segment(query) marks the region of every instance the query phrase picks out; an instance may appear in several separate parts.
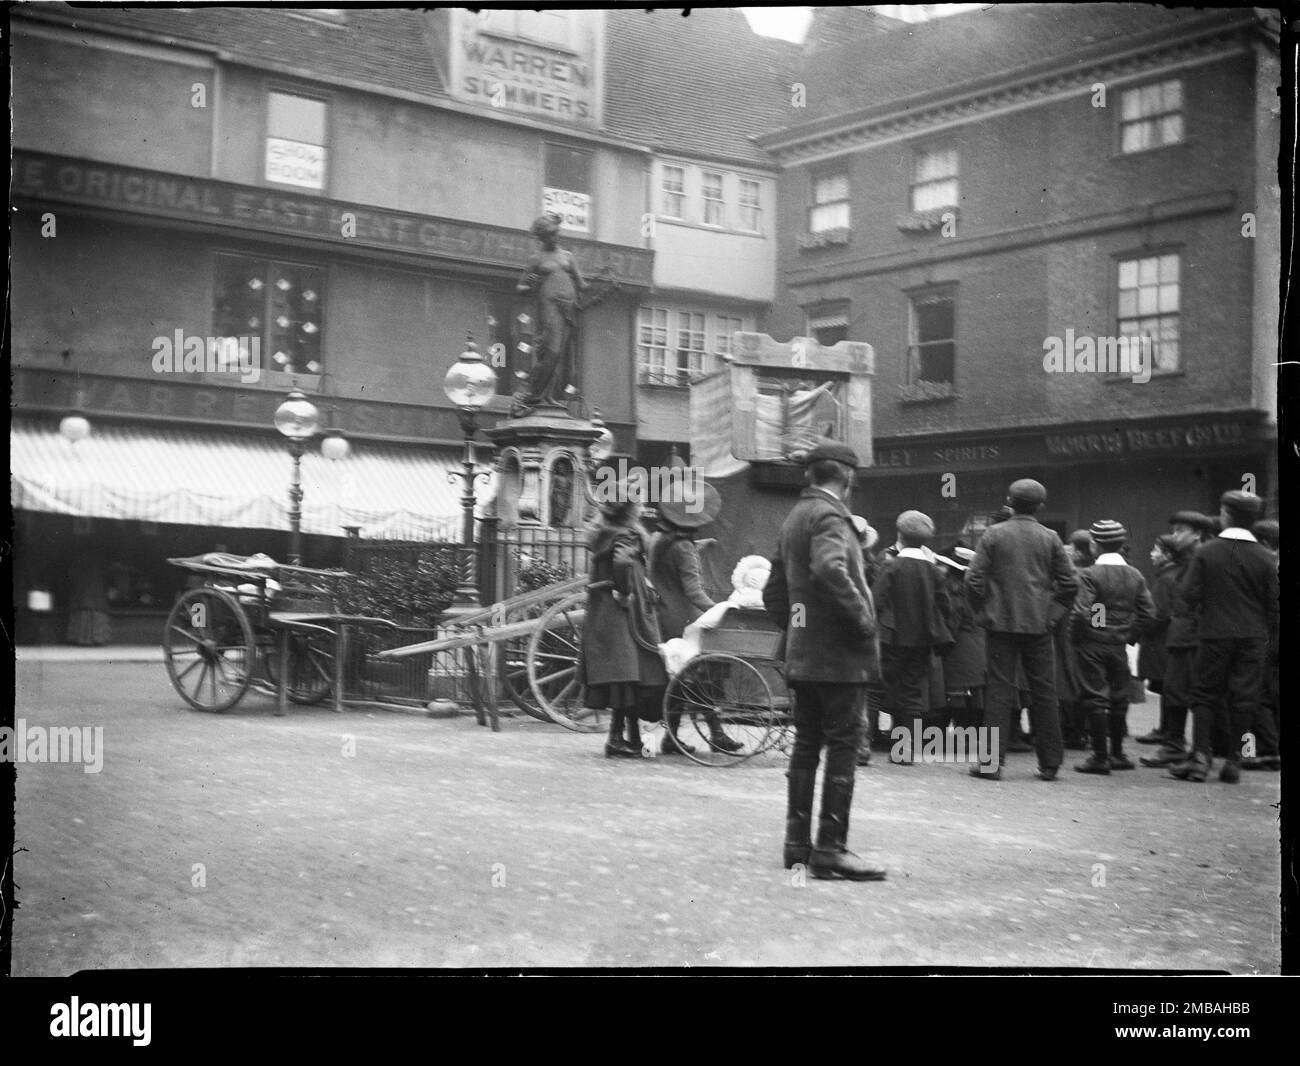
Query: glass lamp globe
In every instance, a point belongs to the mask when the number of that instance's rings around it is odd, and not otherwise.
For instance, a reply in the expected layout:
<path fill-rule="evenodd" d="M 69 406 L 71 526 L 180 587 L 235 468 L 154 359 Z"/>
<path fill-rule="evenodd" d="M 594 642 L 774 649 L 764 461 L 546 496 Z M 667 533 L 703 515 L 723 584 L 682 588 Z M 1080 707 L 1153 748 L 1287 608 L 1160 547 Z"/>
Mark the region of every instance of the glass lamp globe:
<path fill-rule="evenodd" d="M 481 408 L 496 394 L 496 373 L 484 360 L 472 338 L 467 344 L 466 349 L 448 371 L 443 382 L 444 392 L 453 403 L 460 407 Z"/>
<path fill-rule="evenodd" d="M 276 410 L 274 418 L 276 428 L 286 437 L 292 440 L 307 440 L 317 433 L 320 421 L 320 412 L 306 397 L 301 391 L 294 389 Z"/>
<path fill-rule="evenodd" d="M 333 461 L 338 461 L 347 457 L 350 451 L 350 445 L 346 438 L 336 430 L 330 430 L 321 442 L 321 452 L 324 457 Z"/>
<path fill-rule="evenodd" d="M 60 422 L 59 431 L 61 435 L 72 443 L 76 443 L 88 437 L 91 432 L 91 426 L 89 421 L 85 416 L 78 413 L 66 415 Z"/>

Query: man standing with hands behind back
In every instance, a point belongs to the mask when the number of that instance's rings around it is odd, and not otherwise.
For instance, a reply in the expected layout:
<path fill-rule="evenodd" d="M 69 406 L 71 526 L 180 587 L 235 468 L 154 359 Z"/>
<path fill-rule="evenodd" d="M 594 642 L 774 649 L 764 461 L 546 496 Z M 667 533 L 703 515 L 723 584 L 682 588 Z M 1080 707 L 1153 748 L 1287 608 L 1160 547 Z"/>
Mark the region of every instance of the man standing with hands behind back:
<path fill-rule="evenodd" d="M 1000 780 L 1011 716 L 1017 702 L 1016 663 L 1021 662 L 1030 694 L 1031 724 L 1041 780 L 1056 779 L 1064 753 L 1055 683 L 1055 657 L 1050 622 L 1052 600 L 1072 606 L 1078 587 L 1076 574 L 1059 537 L 1034 517 L 1046 501 L 1046 488 L 1034 479 L 1020 479 L 1011 484 L 1007 497 L 1014 514 L 983 534 L 965 579 L 979 623 L 987 630 L 988 677 L 985 728 L 998 728 L 998 770 L 987 774 L 979 767 L 972 768 L 971 775 L 982 780 Z"/>
<path fill-rule="evenodd" d="M 806 456 L 808 486 L 781 527 L 777 551 L 764 592 L 764 605 L 783 630 L 786 679 L 794 695 L 795 740 L 788 771 L 788 800 L 784 857 L 786 869 L 805 862 L 817 879 L 883 880 L 887 874 L 846 849 L 866 683 L 880 677 L 876 616 L 850 511 L 846 504 L 858 466 L 857 454 L 844 444 L 826 444 L 812 449 Z M 811 840 L 811 817 L 817 767 L 823 746 L 827 749 L 820 818 L 815 848 Z"/>

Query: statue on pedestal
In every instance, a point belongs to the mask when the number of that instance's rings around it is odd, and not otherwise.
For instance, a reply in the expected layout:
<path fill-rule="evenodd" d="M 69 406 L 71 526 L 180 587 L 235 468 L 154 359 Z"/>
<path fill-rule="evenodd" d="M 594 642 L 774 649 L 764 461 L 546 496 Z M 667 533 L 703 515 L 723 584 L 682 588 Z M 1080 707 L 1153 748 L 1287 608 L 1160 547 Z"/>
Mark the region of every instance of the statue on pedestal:
<path fill-rule="evenodd" d="M 511 414 L 515 417 L 526 415 L 536 406 L 562 407 L 576 390 L 576 346 L 581 294 L 587 286 L 573 254 L 557 245 L 560 221 L 557 215 L 545 215 L 536 220 L 530 229 L 542 247 L 531 258 L 516 287 L 518 293 L 532 295 L 535 300 L 533 343 L 533 364 L 526 382 L 515 396 Z"/>

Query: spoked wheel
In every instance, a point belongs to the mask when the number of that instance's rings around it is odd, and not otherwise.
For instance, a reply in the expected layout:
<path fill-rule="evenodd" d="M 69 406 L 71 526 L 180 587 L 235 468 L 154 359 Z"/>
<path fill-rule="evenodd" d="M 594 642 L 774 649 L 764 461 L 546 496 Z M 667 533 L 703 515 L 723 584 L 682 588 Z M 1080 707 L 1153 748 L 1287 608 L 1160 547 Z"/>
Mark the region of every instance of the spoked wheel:
<path fill-rule="evenodd" d="M 235 705 L 246 692 L 251 682 L 257 659 L 257 651 L 251 626 L 243 608 L 234 597 L 219 589 L 204 587 L 186 591 L 175 603 L 166 621 L 163 643 L 166 668 L 172 684 L 185 701 L 198 710 L 221 712 Z"/>
<path fill-rule="evenodd" d="M 529 680 L 529 646 L 531 642 L 531 634 L 502 642 L 499 654 L 499 674 L 503 695 L 530 716 L 546 722 L 553 721 L 552 717 L 543 710 L 534 695 Z M 506 621 L 522 621 L 524 618 L 513 618 Z"/>
<path fill-rule="evenodd" d="M 335 669 L 335 651 L 333 638 L 324 634 L 291 632 L 289 652 L 289 677 L 286 695 L 289 701 L 303 706 L 322 702 L 332 691 Z M 267 679 L 274 693 L 278 693 L 280 666 L 280 648 L 278 639 L 265 649 L 264 666 Z"/>
<path fill-rule="evenodd" d="M 586 593 L 577 593 L 558 602 L 544 613 L 529 641 L 527 667 L 531 691 L 541 709 L 556 723 L 578 732 L 596 732 L 605 728 L 604 711 L 589 709 L 582 704 L 585 690 L 580 673 L 583 622 L 585 617 Z"/>
<path fill-rule="evenodd" d="M 676 741 L 678 750 L 697 763 L 709 766 L 735 766 L 762 753 L 775 750 L 784 730 L 770 687 L 762 672 L 746 659 L 724 653 L 707 653 L 691 659 L 669 683 L 665 696 L 665 716 L 681 714 L 675 737 L 671 727 L 666 732 Z"/>

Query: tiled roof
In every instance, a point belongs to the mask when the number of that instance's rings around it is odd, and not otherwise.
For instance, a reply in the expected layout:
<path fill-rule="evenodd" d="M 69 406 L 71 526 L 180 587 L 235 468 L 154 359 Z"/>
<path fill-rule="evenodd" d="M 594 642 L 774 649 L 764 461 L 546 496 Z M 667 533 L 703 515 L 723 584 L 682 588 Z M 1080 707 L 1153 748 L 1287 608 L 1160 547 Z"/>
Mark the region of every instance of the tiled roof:
<path fill-rule="evenodd" d="M 131 8 L 115 8 L 97 4 L 73 8 L 66 4 L 23 5 L 10 13 L 43 18 L 76 26 L 160 37 L 179 46 L 194 45 L 223 51 L 236 60 L 258 67 L 319 73 L 323 82 L 349 81 L 433 97 L 446 96 L 428 37 L 428 25 L 419 11 L 391 8 L 347 8 L 344 23 L 335 25 L 321 18 L 311 18 L 311 9 L 294 10 L 278 7 L 231 7 L 207 5 L 178 8 L 152 4 Z"/>
<path fill-rule="evenodd" d="M 1131 4 L 1004 4 L 865 35 L 807 54 L 801 79 L 807 84 L 807 105 L 796 122 L 782 121 L 781 126 L 787 128 L 908 99 L 917 95 L 957 89 L 965 84 L 987 81 L 1059 59 L 1064 66 L 1087 54 L 1121 50 L 1141 36 L 1176 30 L 1193 22 L 1224 17 L 1229 9 L 1181 9 Z"/>
<path fill-rule="evenodd" d="M 686 19 L 676 11 L 610 10 L 607 14 L 606 83 L 606 131 L 639 143 L 658 142 L 670 150 L 761 163 L 768 158 L 747 139 L 786 122 L 794 69 L 800 53 L 799 45 L 755 35 L 738 9 L 695 9 Z M 448 100 L 438 65 L 434 31 L 430 18 L 412 9 L 348 8 L 342 25 L 309 17 L 310 8 L 201 6 L 177 8 L 152 5 L 130 8 L 29 4 L 14 12 L 76 26 L 154 37 L 176 45 L 218 49 L 237 61 L 261 68 L 315 73 L 325 82 L 346 81 Z"/>
<path fill-rule="evenodd" d="M 793 76 L 802 51 L 798 45 L 754 34 L 743 14 L 735 8 L 693 8 L 688 18 L 671 9 L 648 12 L 626 8 L 607 12 L 606 87 L 606 127 L 613 133 L 645 143 L 658 143 L 665 151 L 760 163 L 769 162 L 765 153 L 757 149 L 748 138 L 789 123 Z"/>

